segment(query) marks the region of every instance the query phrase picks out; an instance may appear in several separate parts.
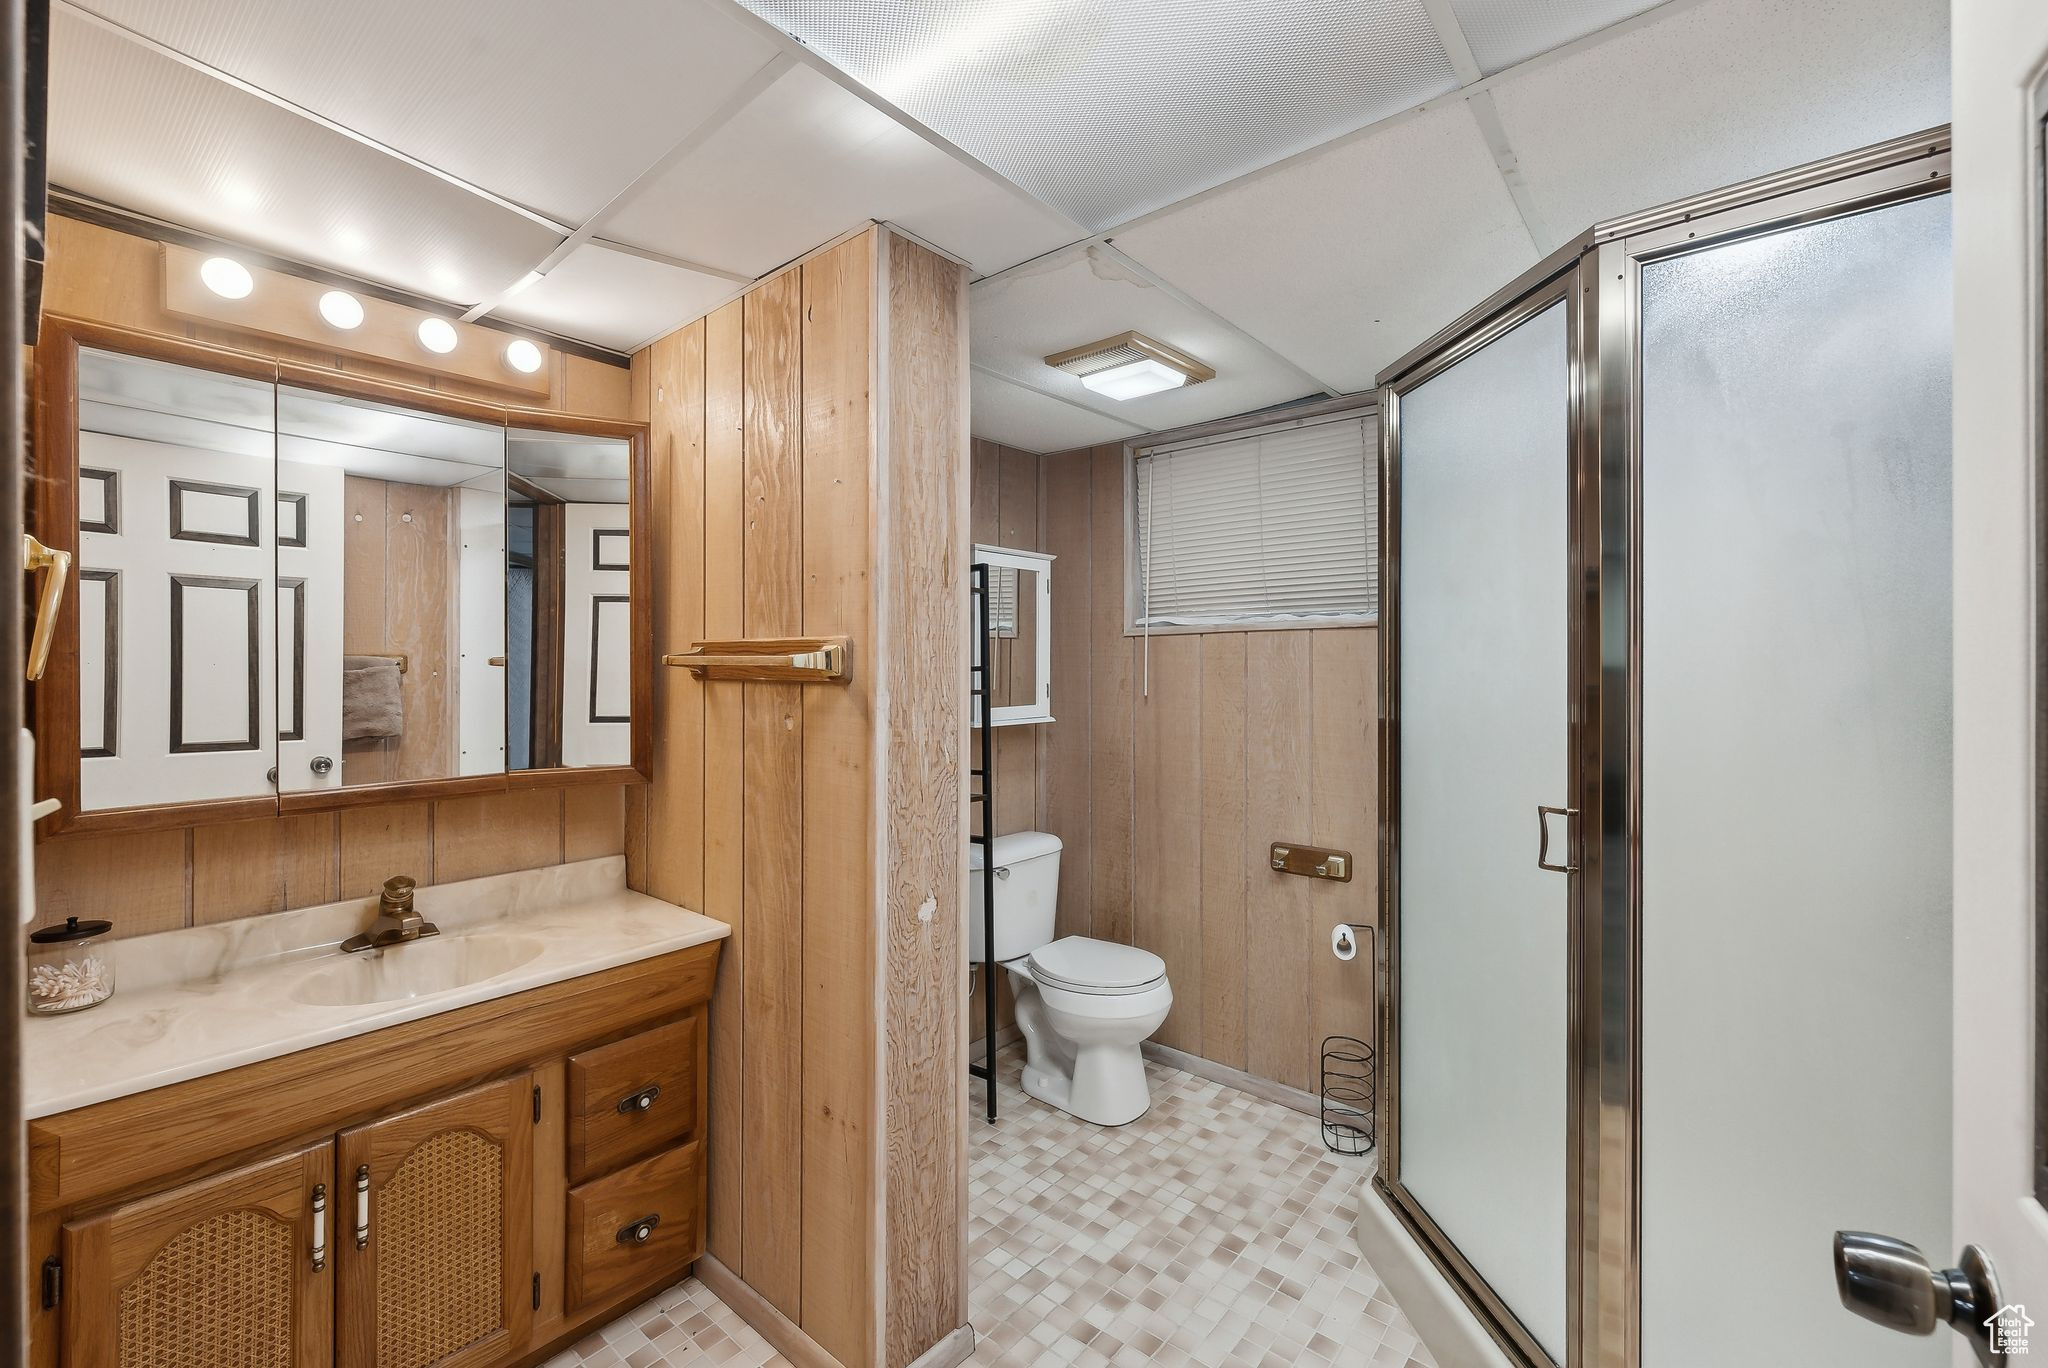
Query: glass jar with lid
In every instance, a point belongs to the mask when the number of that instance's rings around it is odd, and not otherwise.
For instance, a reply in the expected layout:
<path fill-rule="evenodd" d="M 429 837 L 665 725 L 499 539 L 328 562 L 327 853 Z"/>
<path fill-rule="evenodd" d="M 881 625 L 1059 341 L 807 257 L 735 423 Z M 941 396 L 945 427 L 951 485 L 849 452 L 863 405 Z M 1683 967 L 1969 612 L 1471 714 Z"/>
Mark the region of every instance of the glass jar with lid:
<path fill-rule="evenodd" d="M 107 938 L 112 929 L 111 921 L 69 918 L 65 924 L 35 931 L 29 935 L 27 1001 L 30 1014 L 58 1014 L 86 1009 L 112 996 L 115 986 L 114 961 Z"/>

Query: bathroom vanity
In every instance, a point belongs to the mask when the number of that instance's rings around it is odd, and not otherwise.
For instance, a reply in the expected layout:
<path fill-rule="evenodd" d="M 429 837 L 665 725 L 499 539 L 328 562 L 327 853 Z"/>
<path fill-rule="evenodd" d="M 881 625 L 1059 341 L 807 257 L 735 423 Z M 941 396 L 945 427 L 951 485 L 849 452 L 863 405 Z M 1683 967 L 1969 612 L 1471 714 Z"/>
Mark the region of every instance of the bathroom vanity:
<path fill-rule="evenodd" d="M 27 1023 L 25 1084 L 31 1166 L 33 1366 L 251 1362 L 367 1368 L 395 1362 L 485 1368 L 531 1361 L 680 1277 L 703 1249 L 709 1002 L 725 925 L 625 889 L 617 857 L 421 890 L 420 903 L 441 934 L 359 955 L 337 948 L 369 918 L 364 900 L 118 942 L 122 992 L 94 1010 Z"/>

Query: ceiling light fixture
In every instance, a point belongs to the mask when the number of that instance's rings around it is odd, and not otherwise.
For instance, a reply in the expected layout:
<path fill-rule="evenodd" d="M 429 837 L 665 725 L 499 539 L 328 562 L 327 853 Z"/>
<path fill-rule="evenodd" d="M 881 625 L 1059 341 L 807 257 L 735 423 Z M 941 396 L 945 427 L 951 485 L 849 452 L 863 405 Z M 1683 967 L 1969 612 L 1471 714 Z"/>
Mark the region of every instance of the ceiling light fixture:
<path fill-rule="evenodd" d="M 513 369 L 523 374 L 533 374 L 541 368 L 544 358 L 538 346 L 530 340 L 516 338 L 505 347 L 505 359 Z"/>
<path fill-rule="evenodd" d="M 329 325 L 344 331 L 353 330 L 361 325 L 365 316 L 363 305 L 355 296 L 344 291 L 334 290 L 322 294 L 318 302 L 318 310 L 322 317 Z"/>
<path fill-rule="evenodd" d="M 458 335 L 453 325 L 446 320 L 438 317 L 427 317 L 417 327 L 417 337 L 421 344 L 430 351 L 439 354 L 451 353 L 458 344 Z"/>
<path fill-rule="evenodd" d="M 253 291 L 254 280 L 248 269 L 240 263 L 224 256 L 205 259 L 200 268 L 201 281 L 216 295 L 229 299 L 243 299 Z"/>
<path fill-rule="evenodd" d="M 1119 402 L 1211 380 L 1217 372 L 1190 355 L 1134 332 L 1129 332 L 1044 357 L 1046 365 L 1074 375 L 1087 388 Z"/>

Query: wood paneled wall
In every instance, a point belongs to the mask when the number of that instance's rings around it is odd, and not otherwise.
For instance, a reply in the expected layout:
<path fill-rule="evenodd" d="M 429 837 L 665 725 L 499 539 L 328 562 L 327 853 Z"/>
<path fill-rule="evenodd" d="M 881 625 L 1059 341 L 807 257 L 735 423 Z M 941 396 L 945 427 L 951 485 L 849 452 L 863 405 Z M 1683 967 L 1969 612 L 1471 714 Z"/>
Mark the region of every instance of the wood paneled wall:
<path fill-rule="evenodd" d="M 347 654 L 404 654 L 410 661 L 400 680 L 403 728 L 400 736 L 343 740 L 343 782 L 355 784 L 438 778 L 460 771 L 460 718 L 455 688 L 459 650 L 457 615 L 461 546 L 457 492 L 452 488 L 425 486 L 350 475 L 344 477 L 342 653 Z"/>
<path fill-rule="evenodd" d="M 1134 638 L 1124 635 L 1124 449 L 1109 445 L 1040 459 L 1037 548 L 1054 554 L 1053 724 L 1007 731 L 1036 733 L 1031 785 L 1038 827 L 1063 838 L 1059 931 L 1140 945 L 1165 959 L 1176 1002 L 1156 1041 L 1297 1089 L 1314 1089 L 1322 1039 L 1332 1033 L 1374 1038 L 1373 978 L 1369 957 L 1339 962 L 1328 948 L 1336 922 L 1372 923 L 1376 910 L 1377 634 L 1373 628 L 1227 631 Z M 1272 841 L 1316 844 L 1352 851 L 1355 877 L 1341 884 L 1273 873 L 1267 855 Z M 1022 489 L 1024 455 L 997 451 L 997 512 L 1012 481 Z"/>
<path fill-rule="evenodd" d="M 118 935 L 136 935 L 366 895 L 391 874 L 408 873 L 430 884 L 620 852 L 624 848 L 625 794 L 618 785 L 556 791 L 518 792 L 128 834 L 59 837 L 37 845 L 38 925 L 60 921 L 67 915 L 111 915 Z M 44 299 L 47 312 L 168 336 L 188 337 L 251 352 L 497 401 L 498 394 L 395 364 L 380 365 L 187 322 L 163 312 L 158 247 L 153 241 L 53 215 Z M 550 408 L 587 416 L 625 418 L 630 414 L 627 370 L 559 353 Z"/>
<path fill-rule="evenodd" d="M 712 1012 L 709 1252 L 800 1333 L 845 1365 L 903 1364 L 964 1322 L 960 1022 L 961 775 L 965 542 L 963 269 L 876 228 L 819 250 L 635 357 L 634 400 L 650 421 L 656 501 L 658 650 L 682 651 L 699 639 L 845 634 L 852 638 L 853 678 L 846 687 L 701 681 L 670 668 L 657 680 L 656 773 L 630 826 L 635 885 L 731 924 Z"/>

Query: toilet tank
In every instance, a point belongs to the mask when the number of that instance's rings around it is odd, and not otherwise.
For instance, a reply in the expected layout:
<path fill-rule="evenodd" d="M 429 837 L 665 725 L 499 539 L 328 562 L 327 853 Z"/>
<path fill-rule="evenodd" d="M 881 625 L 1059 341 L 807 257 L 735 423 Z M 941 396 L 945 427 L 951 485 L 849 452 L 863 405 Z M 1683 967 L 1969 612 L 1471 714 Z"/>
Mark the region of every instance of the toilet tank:
<path fill-rule="evenodd" d="M 995 837 L 990 849 L 996 869 L 994 918 L 995 958 L 1004 962 L 1028 954 L 1054 939 L 1061 841 L 1051 833 L 1021 832 Z M 970 959 L 978 964 L 983 958 L 983 871 L 985 847 L 970 844 L 969 929 Z"/>

